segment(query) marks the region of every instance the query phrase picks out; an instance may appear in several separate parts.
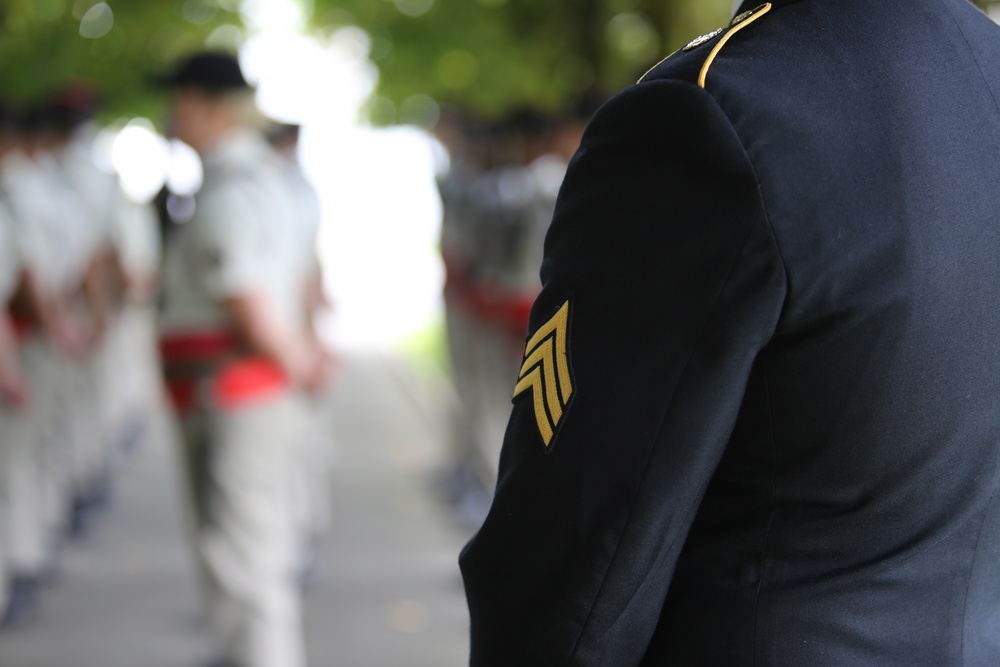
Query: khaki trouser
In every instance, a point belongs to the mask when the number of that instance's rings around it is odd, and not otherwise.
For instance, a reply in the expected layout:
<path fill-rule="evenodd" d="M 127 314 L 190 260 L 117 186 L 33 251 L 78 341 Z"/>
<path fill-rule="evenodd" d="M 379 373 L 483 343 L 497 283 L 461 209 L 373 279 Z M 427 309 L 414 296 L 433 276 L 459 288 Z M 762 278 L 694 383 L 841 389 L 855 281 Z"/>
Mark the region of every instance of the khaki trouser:
<path fill-rule="evenodd" d="M 136 389 L 133 373 L 126 364 L 127 340 L 124 332 L 123 317 L 119 312 L 110 322 L 99 347 L 95 352 L 95 367 L 94 377 L 99 403 L 99 411 L 101 430 L 104 436 L 105 457 L 110 459 L 118 453 L 116 449 L 122 442 L 132 405 L 132 397 Z"/>
<path fill-rule="evenodd" d="M 452 453 L 456 461 L 467 463 L 478 462 L 480 457 L 478 440 L 479 436 L 475 426 L 483 409 L 479 399 L 477 376 L 479 372 L 475 350 L 476 324 L 472 314 L 453 297 L 446 298 L 446 318 L 447 334 L 454 386 L 459 400 L 452 415 L 451 434 Z"/>
<path fill-rule="evenodd" d="M 120 315 L 118 327 L 121 341 L 117 364 L 126 381 L 117 383 L 117 398 L 123 405 L 122 409 L 130 426 L 142 425 L 162 404 L 160 377 L 160 364 L 157 352 L 155 319 L 153 310 L 150 306 L 128 304 Z"/>
<path fill-rule="evenodd" d="M 479 320 L 474 323 L 472 344 L 476 370 L 473 390 L 476 394 L 476 402 L 479 408 L 475 414 L 476 421 L 474 425 L 476 436 L 478 473 L 486 488 L 491 489 L 496 483 L 500 449 L 511 413 L 511 399 L 523 356 L 523 339 L 515 336 L 503 326 L 489 320 Z"/>
<path fill-rule="evenodd" d="M 66 359 L 59 370 L 63 391 L 63 409 L 67 424 L 66 435 L 72 454 L 72 477 L 73 491 L 76 497 L 87 497 L 94 487 L 107 473 L 109 463 L 108 457 L 107 434 L 104 429 L 102 386 L 100 382 L 101 362 L 101 348 L 80 359 Z"/>
<path fill-rule="evenodd" d="M 3 512 L 4 531 L 0 541 L 3 545 L 10 574 L 24 576 L 37 576 L 42 572 L 46 558 L 46 545 L 43 486 L 43 470 L 39 459 L 36 418 L 32 410 L 17 412 L 5 409 L 0 414 L 0 449 L 0 496 L 4 505 Z"/>
<path fill-rule="evenodd" d="M 102 419 L 108 456 L 113 457 L 121 453 L 120 448 L 136 435 L 160 404 L 159 385 L 160 380 L 159 363 L 156 353 L 154 320 L 150 308 L 126 304 L 112 321 L 100 350 L 99 391 L 103 404 Z"/>
<path fill-rule="evenodd" d="M 9 595 L 10 591 L 9 586 L 11 574 L 9 570 L 8 557 L 5 549 L 5 545 L 0 541 L 0 610 L 6 609 L 9 602 Z M 5 524 L 5 508 L 3 499 L 0 496 L 0 531 Z"/>
<path fill-rule="evenodd" d="M 9 575 L 38 576 L 43 570 L 64 510 L 53 507 L 64 497 L 61 492 L 64 481 L 59 472 L 60 468 L 52 450 L 57 413 L 54 392 L 52 351 L 41 338 L 31 338 L 19 347 L 19 363 L 31 393 L 29 404 L 22 410 L 0 407 L 0 497 L 3 533 L 0 537 Z"/>
<path fill-rule="evenodd" d="M 301 667 L 305 664 L 296 571 L 299 542 L 294 514 L 293 485 L 309 414 L 300 397 L 285 391 L 234 410 L 197 409 L 183 419 L 184 442 L 191 493 L 195 550 L 205 586 L 213 633 L 223 657 L 246 667 Z"/>
<path fill-rule="evenodd" d="M 299 542 L 298 564 L 305 565 L 330 529 L 330 501 L 329 478 L 333 456 L 330 434 L 331 417 L 329 407 L 332 403 L 330 392 L 322 392 L 315 396 L 301 396 L 302 404 L 308 409 L 308 421 L 305 426 L 303 443 L 298 453 L 293 491 L 293 502 Z"/>

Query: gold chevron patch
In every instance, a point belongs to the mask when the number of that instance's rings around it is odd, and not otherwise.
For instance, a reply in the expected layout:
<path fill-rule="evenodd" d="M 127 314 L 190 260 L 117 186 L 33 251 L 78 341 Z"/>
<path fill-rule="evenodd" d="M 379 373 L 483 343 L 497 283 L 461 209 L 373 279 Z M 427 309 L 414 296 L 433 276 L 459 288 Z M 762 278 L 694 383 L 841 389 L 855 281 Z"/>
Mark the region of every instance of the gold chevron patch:
<path fill-rule="evenodd" d="M 549 446 L 562 419 L 573 392 L 568 351 L 569 301 L 566 301 L 553 318 L 537 330 L 526 345 L 525 356 L 514 392 L 515 398 L 525 392 L 532 391 L 535 417 L 545 446 Z"/>

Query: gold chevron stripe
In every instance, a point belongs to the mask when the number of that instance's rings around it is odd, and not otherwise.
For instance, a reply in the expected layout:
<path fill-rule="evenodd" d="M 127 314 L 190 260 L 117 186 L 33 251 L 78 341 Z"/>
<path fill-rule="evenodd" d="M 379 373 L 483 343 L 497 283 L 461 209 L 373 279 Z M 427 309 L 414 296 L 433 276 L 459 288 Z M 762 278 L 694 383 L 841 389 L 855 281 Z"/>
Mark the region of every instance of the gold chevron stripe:
<path fill-rule="evenodd" d="M 567 300 L 552 319 L 540 328 L 532 337 L 526 345 L 526 355 L 539 345 L 543 340 L 554 333 L 556 340 L 556 358 L 563 403 L 567 403 L 572 392 L 572 383 L 569 370 L 567 337 L 568 333 L 569 302 Z"/>
<path fill-rule="evenodd" d="M 533 393 L 534 410 L 540 433 L 546 446 L 550 443 L 554 435 L 554 431 L 545 408 L 543 383 L 540 370 L 536 367 L 526 376 L 522 378 L 516 387 L 514 397 L 530 389 Z"/>
<path fill-rule="evenodd" d="M 569 301 L 567 301 L 549 321 L 537 330 L 526 345 L 525 356 L 514 393 L 514 398 L 529 390 L 533 392 L 534 411 L 540 434 L 546 447 L 550 444 L 556 428 L 561 421 L 573 391 L 568 352 L 568 335 Z"/>
<path fill-rule="evenodd" d="M 525 359 L 520 372 L 520 377 L 526 377 L 526 373 L 533 367 L 540 366 L 541 373 L 544 384 L 546 402 L 553 422 L 558 423 L 562 415 L 562 409 L 554 365 L 555 361 L 552 338 L 548 338 L 529 355 Z"/>

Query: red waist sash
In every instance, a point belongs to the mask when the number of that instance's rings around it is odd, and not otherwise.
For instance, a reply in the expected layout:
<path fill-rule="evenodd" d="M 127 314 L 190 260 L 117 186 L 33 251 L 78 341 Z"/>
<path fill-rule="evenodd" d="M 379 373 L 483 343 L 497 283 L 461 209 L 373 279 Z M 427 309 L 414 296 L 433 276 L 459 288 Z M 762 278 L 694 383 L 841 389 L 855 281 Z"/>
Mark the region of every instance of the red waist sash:
<path fill-rule="evenodd" d="M 163 337 L 159 343 L 168 395 L 178 412 L 183 413 L 194 407 L 198 394 L 198 386 L 207 380 L 213 406 L 223 410 L 232 410 L 271 396 L 287 387 L 287 379 L 277 364 L 261 357 L 249 356 L 241 345 L 239 337 L 231 332 L 202 332 L 174 333 Z"/>
<path fill-rule="evenodd" d="M 259 357 L 254 357 L 230 363 L 222 368 L 212 380 L 214 404 L 222 410 L 234 410 L 271 397 L 287 388 L 288 384 L 285 374 L 275 362 Z"/>

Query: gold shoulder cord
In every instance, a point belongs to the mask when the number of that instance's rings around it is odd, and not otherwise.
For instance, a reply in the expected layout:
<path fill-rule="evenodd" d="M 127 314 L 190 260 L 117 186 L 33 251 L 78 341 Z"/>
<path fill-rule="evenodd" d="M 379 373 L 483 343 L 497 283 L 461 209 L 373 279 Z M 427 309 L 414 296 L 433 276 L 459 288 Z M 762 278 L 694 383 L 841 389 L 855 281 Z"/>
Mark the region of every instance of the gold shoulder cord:
<path fill-rule="evenodd" d="M 749 17 L 733 26 L 719 41 L 714 47 L 703 65 L 699 76 L 698 83 L 699 87 L 704 89 L 708 72 L 718 54 L 733 35 L 751 24 L 769 12 L 772 7 L 771 3 L 767 3 L 753 11 Z"/>

